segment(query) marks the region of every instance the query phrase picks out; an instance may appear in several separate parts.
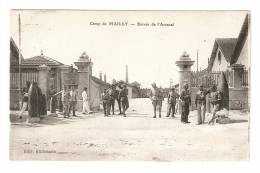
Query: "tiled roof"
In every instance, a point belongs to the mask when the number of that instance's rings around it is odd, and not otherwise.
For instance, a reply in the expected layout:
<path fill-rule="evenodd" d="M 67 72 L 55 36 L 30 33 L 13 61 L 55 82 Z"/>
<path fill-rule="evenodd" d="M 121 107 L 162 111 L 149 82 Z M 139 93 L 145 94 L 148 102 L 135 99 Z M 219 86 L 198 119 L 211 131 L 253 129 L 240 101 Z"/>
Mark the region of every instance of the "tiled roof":
<path fill-rule="evenodd" d="M 237 38 L 218 38 L 220 39 L 216 39 L 217 44 L 218 42 L 219 47 L 224 55 L 225 59 L 226 57 L 227 62 L 230 62 L 232 54 L 233 54 L 237 41 Z"/>
<path fill-rule="evenodd" d="M 228 63 L 230 62 L 231 58 L 235 48 L 237 42 L 237 38 L 217 38 L 215 41 L 212 52 L 210 58 L 209 62 L 208 69 L 211 70 L 217 53 L 218 48 L 220 48 L 220 49 L 224 55 L 225 58 Z"/>
<path fill-rule="evenodd" d="M 92 76 L 92 80 L 97 83 L 103 85 L 111 86 L 110 85 L 110 84 L 101 80 L 98 78 L 94 76 Z"/>
<path fill-rule="evenodd" d="M 245 18 L 239 34 L 236 46 L 233 52 L 232 57 L 230 63 L 231 65 L 236 63 L 244 46 L 245 43 L 248 36 L 249 24 L 250 20 L 249 15 L 248 13 Z"/>
<path fill-rule="evenodd" d="M 37 66 L 45 64 L 45 65 L 50 66 L 54 66 L 65 65 L 63 64 L 62 63 L 55 60 L 49 57 L 42 55 L 38 55 L 40 56 L 31 57 L 33 58 L 24 59 L 23 63 L 21 64 L 26 65 L 30 65 Z"/>

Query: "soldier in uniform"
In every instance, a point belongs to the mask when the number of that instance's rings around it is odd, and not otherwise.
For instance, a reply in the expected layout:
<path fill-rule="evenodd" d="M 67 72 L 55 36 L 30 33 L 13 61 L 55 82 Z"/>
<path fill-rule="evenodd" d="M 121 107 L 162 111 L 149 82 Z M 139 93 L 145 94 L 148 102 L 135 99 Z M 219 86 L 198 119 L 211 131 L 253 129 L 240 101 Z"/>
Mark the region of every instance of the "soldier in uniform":
<path fill-rule="evenodd" d="M 169 117 L 171 113 L 171 117 L 176 117 L 174 116 L 175 112 L 176 99 L 179 98 L 179 94 L 175 92 L 175 88 L 174 87 L 170 89 L 172 90 L 168 93 L 167 100 L 168 105 L 167 110 L 167 116 L 165 117 Z"/>
<path fill-rule="evenodd" d="M 56 113 L 56 98 L 55 93 L 56 95 L 56 91 L 53 86 L 52 84 L 49 94 L 50 96 L 50 109 L 51 113 Z"/>
<path fill-rule="evenodd" d="M 106 88 L 102 94 L 102 99 L 104 112 L 104 116 L 106 116 L 110 115 L 111 100 L 113 99 L 111 96 L 111 92 L 109 92 L 109 88 L 107 91 Z"/>
<path fill-rule="evenodd" d="M 122 113 L 125 118 L 126 116 L 125 111 L 126 113 L 126 111 L 129 107 L 129 103 L 127 95 L 128 91 L 126 87 L 126 84 L 122 84 L 122 86 L 120 86 L 120 89 L 118 97 L 120 99 L 122 110 L 123 108 L 122 112 L 123 111 Z"/>
<path fill-rule="evenodd" d="M 214 124 L 215 122 L 216 116 L 216 112 L 220 110 L 222 107 L 222 94 L 221 92 L 217 90 L 217 86 L 215 85 L 212 86 L 210 97 L 211 95 L 211 104 L 213 105 L 213 109 L 212 114 L 213 114 L 211 120 L 207 123 L 210 124 Z"/>
<path fill-rule="evenodd" d="M 70 97 L 71 95 L 70 100 L 70 104 L 69 113 L 72 109 L 73 115 L 74 116 L 76 116 L 75 112 L 76 108 L 77 100 L 77 94 L 78 96 L 76 89 L 75 91 L 74 86 L 71 86 Z"/>
<path fill-rule="evenodd" d="M 70 97 L 70 93 L 66 88 L 64 91 L 64 103 L 63 101 L 64 105 L 63 103 L 64 109 L 64 118 L 69 117 L 70 117 L 69 113 L 70 103 L 71 95 Z"/>
<path fill-rule="evenodd" d="M 191 104 L 191 98 L 190 91 L 188 89 L 188 84 L 184 84 L 183 89 L 181 92 L 180 96 L 182 109 L 181 116 L 181 122 L 184 123 L 191 123 L 188 120 L 189 111 L 189 107 Z"/>
<path fill-rule="evenodd" d="M 121 113 L 121 107 L 119 99 L 118 100 L 119 91 L 117 90 L 115 85 L 112 85 L 112 92 L 111 97 L 112 95 L 111 105 L 113 116 L 114 114 L 114 109 L 115 101 L 117 100 L 119 107 L 120 114 L 119 112 L 120 115 Z"/>
<path fill-rule="evenodd" d="M 150 94 L 150 98 L 152 102 L 154 113 L 153 119 L 154 118 L 156 118 L 156 109 L 158 106 L 159 114 L 159 118 L 161 118 L 161 112 L 163 97 L 162 93 L 159 88 L 158 89 L 155 83 L 154 84 L 153 82 L 152 87 Z"/>
<path fill-rule="evenodd" d="M 210 90 L 206 91 L 205 89 L 204 91 L 203 85 L 201 85 L 199 86 L 199 90 L 196 94 L 195 103 L 197 110 L 197 115 L 198 117 L 197 121 L 197 125 L 203 124 L 205 120 L 206 106 L 206 96 L 209 92 L 210 94 Z"/>

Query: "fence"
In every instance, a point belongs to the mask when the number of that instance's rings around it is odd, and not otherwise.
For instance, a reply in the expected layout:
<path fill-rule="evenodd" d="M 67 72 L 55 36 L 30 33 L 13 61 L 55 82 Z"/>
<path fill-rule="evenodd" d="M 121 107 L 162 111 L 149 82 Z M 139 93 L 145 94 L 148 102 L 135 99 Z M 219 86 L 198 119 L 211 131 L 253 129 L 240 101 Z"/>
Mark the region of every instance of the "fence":
<path fill-rule="evenodd" d="M 214 84 L 218 84 L 220 79 L 221 71 L 213 71 L 209 72 L 207 71 L 203 71 L 195 72 L 197 71 L 192 71 L 191 74 L 191 87 L 198 87 L 199 84 L 201 84 L 205 87 L 208 88 L 212 86 Z M 226 77 L 226 79 L 230 88 L 233 88 L 234 86 L 235 80 L 241 80 L 241 83 L 242 87 L 248 87 L 248 70 L 244 70 L 241 75 L 241 79 L 235 79 L 233 70 L 227 70 L 229 71 L 224 71 L 224 73 Z"/>
<path fill-rule="evenodd" d="M 27 81 L 34 82 L 38 82 L 38 72 L 36 71 L 31 71 L 27 72 L 21 72 L 21 88 L 26 87 L 26 83 Z M 10 89 L 19 89 L 19 72 L 10 72 Z"/>

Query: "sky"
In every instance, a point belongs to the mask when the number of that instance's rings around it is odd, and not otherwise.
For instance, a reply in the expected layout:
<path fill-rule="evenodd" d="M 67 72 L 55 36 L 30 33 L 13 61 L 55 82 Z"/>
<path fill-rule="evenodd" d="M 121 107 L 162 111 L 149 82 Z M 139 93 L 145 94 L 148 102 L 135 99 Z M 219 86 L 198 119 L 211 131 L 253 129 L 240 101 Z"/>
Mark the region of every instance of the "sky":
<path fill-rule="evenodd" d="M 128 65 L 128 74 L 129 82 L 137 81 L 143 87 L 150 87 L 151 83 L 156 82 L 157 86 L 169 87 L 171 78 L 174 84 L 178 83 L 179 77 L 178 72 L 178 68 L 175 63 L 185 50 L 189 54 L 191 59 L 196 61 L 197 49 L 199 60 L 198 65 L 200 70 L 207 67 L 208 58 L 210 57 L 215 38 L 238 37 L 239 32 L 247 11 L 103 11 L 57 10 L 11 10 L 11 36 L 18 45 L 18 13 L 21 17 L 21 48 L 24 59 L 39 55 L 43 51 L 44 55 L 68 65 L 73 64 L 83 52 L 86 52 L 93 62 L 93 75 L 99 78 L 99 72 L 106 73 L 108 83 L 113 79 L 120 80 L 125 80 L 125 65 Z M 109 22 L 120 22 L 128 25 L 110 25 Z M 137 23 L 148 24 L 150 26 L 138 26 Z M 157 23 L 170 24 L 170 26 L 162 26 Z M 192 70 L 196 70 L 196 63 L 192 66 Z M 94 24 L 100 23 L 100 25 L 92 25 Z M 151 25 L 154 22 L 155 26 Z M 105 23 L 108 25 L 101 25 Z"/>

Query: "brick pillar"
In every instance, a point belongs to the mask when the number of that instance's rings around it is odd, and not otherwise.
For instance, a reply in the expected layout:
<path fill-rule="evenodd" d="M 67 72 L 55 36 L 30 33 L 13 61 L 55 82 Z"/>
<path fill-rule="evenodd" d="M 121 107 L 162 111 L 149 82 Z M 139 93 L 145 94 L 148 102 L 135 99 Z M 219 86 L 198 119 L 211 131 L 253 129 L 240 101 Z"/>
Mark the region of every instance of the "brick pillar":
<path fill-rule="evenodd" d="M 92 66 L 92 62 L 90 61 L 88 56 L 84 53 L 79 57 L 79 58 L 77 62 L 74 62 L 74 63 L 78 68 L 78 96 L 77 109 L 78 111 L 82 111 L 82 97 L 81 95 L 85 87 L 87 87 L 88 94 L 89 98 L 90 98 L 91 98 L 91 94 L 90 81 L 91 76 L 92 72 L 91 73 Z M 91 109 L 91 105 L 89 105 L 90 107 Z M 89 104 L 91 104 L 90 101 Z M 88 99 L 90 100 L 92 99 Z"/>
<path fill-rule="evenodd" d="M 242 86 L 242 76 L 244 69 L 244 65 L 238 64 L 234 64 L 231 66 L 234 73 L 233 72 L 234 76 L 234 85 L 233 83 L 234 88 L 241 88 Z"/>

